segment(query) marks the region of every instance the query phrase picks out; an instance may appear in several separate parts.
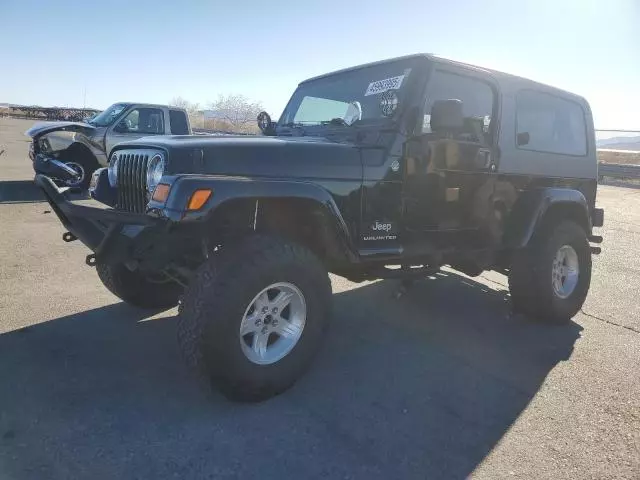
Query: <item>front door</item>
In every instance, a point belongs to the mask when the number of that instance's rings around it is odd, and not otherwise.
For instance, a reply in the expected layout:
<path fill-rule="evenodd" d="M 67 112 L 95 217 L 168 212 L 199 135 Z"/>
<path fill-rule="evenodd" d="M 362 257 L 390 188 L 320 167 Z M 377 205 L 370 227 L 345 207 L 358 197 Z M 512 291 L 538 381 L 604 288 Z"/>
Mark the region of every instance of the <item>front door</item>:
<path fill-rule="evenodd" d="M 454 241 L 456 236 L 472 239 L 475 231 L 482 227 L 486 215 L 492 214 L 489 210 L 493 188 L 496 128 L 494 119 L 497 108 L 496 89 L 490 81 L 479 76 L 475 72 L 446 67 L 448 69 L 434 69 L 427 86 L 422 135 L 408 143 L 404 154 L 405 170 L 403 193 L 403 226 L 409 239 L 422 242 L 426 236 L 438 237 L 446 242 Z M 436 100 L 462 100 L 464 123 L 459 131 L 441 131 L 430 123 L 431 108 Z"/>
<path fill-rule="evenodd" d="M 128 112 L 122 119 L 112 126 L 106 137 L 106 150 L 108 154 L 114 146 L 125 141 L 134 140 L 144 136 L 164 134 L 164 114 L 162 109 L 143 107 L 136 107 Z"/>

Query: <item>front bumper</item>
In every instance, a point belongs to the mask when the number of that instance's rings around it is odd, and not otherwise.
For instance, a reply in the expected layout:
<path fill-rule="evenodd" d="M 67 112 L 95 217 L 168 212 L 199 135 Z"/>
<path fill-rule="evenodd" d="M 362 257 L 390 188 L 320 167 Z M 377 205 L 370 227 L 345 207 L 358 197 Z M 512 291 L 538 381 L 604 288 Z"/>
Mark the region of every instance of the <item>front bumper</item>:
<path fill-rule="evenodd" d="M 169 225 L 167 219 L 155 218 L 147 215 L 120 211 L 109 208 L 94 207 L 82 204 L 68 198 L 68 188 L 59 188 L 47 175 L 37 174 L 34 181 L 43 191 L 48 202 L 68 232 L 63 235 L 64 241 L 72 241 L 78 239 L 95 253 L 87 255 L 86 263 L 93 266 L 97 262 L 114 263 L 129 262 L 143 256 L 145 251 L 149 250 L 159 235 L 164 235 L 168 231 Z"/>

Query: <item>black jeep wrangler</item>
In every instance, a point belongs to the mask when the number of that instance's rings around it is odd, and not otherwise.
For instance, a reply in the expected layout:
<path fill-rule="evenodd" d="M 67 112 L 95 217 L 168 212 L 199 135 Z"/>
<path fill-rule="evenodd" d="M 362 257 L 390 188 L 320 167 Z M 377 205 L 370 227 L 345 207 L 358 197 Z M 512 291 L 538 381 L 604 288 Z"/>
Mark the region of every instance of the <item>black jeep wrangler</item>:
<path fill-rule="evenodd" d="M 69 192 L 59 188 L 45 175 L 35 177 L 67 231 L 62 238 L 67 241 L 79 239 L 94 252 L 85 259 L 108 289 L 124 301 L 142 307 L 170 307 L 180 303 L 178 340 L 187 361 L 233 400 L 262 400 L 289 388 L 309 365 L 320 343 L 330 314 L 331 288 L 328 271 L 355 281 L 383 278 L 408 279 L 425 276 L 446 265 L 472 276 L 492 268 L 508 275 L 513 309 L 547 322 L 566 322 L 581 309 L 590 285 L 592 253 L 598 253 L 602 238 L 592 234 L 592 227 L 603 225 L 603 211 L 596 208 L 597 166 L 592 114 L 586 101 L 580 97 L 524 79 L 427 55 L 413 55 L 343 70 L 301 82 L 276 124 L 264 113 L 257 118 L 264 135 L 215 137 L 187 136 L 148 137 L 114 146 L 108 167 L 94 173 L 90 194 L 104 205 L 95 208 L 70 200 Z"/>

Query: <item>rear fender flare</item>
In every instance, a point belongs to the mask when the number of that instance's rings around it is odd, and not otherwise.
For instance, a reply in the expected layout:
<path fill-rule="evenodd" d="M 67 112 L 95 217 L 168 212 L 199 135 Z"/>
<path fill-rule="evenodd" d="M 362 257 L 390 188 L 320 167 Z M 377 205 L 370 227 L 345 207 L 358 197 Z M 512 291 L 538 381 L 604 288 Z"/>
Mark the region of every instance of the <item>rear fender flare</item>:
<path fill-rule="evenodd" d="M 591 223 L 588 204 L 584 195 L 579 190 L 560 188 L 544 188 L 525 192 L 518 199 L 511 211 L 505 229 L 505 247 L 510 248 L 521 248 L 526 246 L 533 237 L 536 231 L 545 220 L 547 214 L 560 208 L 570 209 L 570 217 L 584 228 L 587 234 L 591 234 Z"/>

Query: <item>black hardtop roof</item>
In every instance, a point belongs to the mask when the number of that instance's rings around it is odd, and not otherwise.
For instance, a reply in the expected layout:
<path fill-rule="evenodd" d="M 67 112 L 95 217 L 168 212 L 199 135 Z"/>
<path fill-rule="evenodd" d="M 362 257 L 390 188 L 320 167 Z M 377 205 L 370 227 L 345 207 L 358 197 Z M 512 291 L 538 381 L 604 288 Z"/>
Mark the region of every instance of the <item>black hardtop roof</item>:
<path fill-rule="evenodd" d="M 473 71 L 492 77 L 498 84 L 502 88 L 515 87 L 519 89 L 533 88 L 568 97 L 572 97 L 576 100 L 580 100 L 586 103 L 584 98 L 571 92 L 515 75 L 495 70 L 448 59 L 427 53 L 419 53 L 404 56 L 396 57 L 342 69 L 310 78 L 301 82 L 300 85 L 337 74 L 344 73 L 390 62 L 412 59 L 421 59 L 443 65 L 448 65 Z"/>

